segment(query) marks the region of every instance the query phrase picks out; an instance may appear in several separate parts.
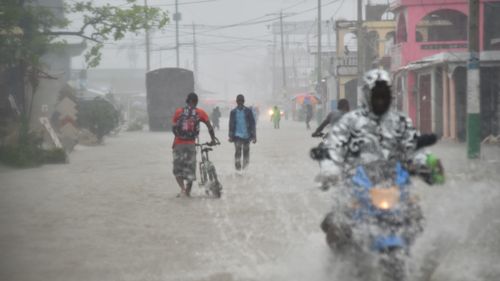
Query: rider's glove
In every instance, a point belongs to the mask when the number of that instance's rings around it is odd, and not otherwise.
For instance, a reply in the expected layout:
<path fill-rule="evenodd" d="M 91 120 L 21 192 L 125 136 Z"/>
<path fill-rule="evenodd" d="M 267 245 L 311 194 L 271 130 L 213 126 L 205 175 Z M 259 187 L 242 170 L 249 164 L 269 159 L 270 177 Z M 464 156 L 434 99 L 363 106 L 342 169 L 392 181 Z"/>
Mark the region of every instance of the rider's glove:
<path fill-rule="evenodd" d="M 329 190 L 330 188 L 331 187 L 337 185 L 340 180 L 339 176 L 338 175 L 330 174 L 319 174 L 321 175 L 317 175 L 315 179 L 316 182 L 320 183 L 319 188 L 320 190 L 325 191 Z"/>
<path fill-rule="evenodd" d="M 316 132 L 312 133 L 312 137 L 322 137 L 323 135 L 323 133 L 322 132 L 314 131 Z"/>
<path fill-rule="evenodd" d="M 326 159 L 331 159 L 330 156 L 328 149 L 325 145 L 321 144 L 320 145 L 311 149 L 310 153 L 310 157 L 315 160 L 318 161 Z"/>
<path fill-rule="evenodd" d="M 437 135 L 435 134 L 421 134 L 417 139 L 417 144 L 416 146 L 417 150 L 424 147 L 430 146 L 436 143 L 438 139 Z"/>

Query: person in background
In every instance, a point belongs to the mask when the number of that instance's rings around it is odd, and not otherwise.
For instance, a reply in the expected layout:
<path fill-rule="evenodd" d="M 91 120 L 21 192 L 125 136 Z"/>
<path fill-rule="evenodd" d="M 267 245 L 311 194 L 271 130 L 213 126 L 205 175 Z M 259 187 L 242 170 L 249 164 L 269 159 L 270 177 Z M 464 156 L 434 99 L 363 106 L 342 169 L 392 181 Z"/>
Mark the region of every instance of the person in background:
<path fill-rule="evenodd" d="M 274 129 L 278 129 L 280 128 L 281 112 L 278 106 L 274 106 L 272 110 L 271 119 L 271 120 L 273 123 Z"/>
<path fill-rule="evenodd" d="M 310 124 L 310 122 L 313 116 L 313 108 L 311 104 L 309 103 L 305 105 L 305 116 L 306 128 L 307 130 L 311 129 Z"/>
<path fill-rule="evenodd" d="M 256 127 L 254 117 L 252 112 L 249 108 L 244 106 L 245 99 L 243 95 L 239 94 L 236 98 L 237 107 L 232 110 L 230 114 L 229 127 L 229 142 L 233 142 L 235 145 L 235 167 L 237 171 L 243 170 L 249 165 L 250 142 L 251 141 L 255 144 L 257 140 L 256 137 Z"/>
<path fill-rule="evenodd" d="M 178 108 L 175 112 L 172 121 L 173 126 L 172 130 L 175 136 L 173 146 L 173 173 L 180 188 L 181 192 L 178 197 L 190 196 L 192 185 L 196 178 L 196 139 L 199 134 L 199 123 L 202 122 L 207 126 L 211 139 L 211 144 L 214 145 L 219 143 L 216 137 L 212 126 L 209 120 L 208 114 L 203 110 L 196 107 L 198 102 L 198 97 L 195 93 L 191 93 L 187 96 L 185 107 Z"/>
<path fill-rule="evenodd" d="M 325 127 L 329 125 L 332 126 L 346 113 L 350 111 L 350 107 L 349 103 L 347 99 L 340 99 L 337 105 L 337 111 L 333 111 L 328 114 L 328 115 L 315 131 L 313 132 L 312 137 L 320 137 L 324 134 L 322 132 Z"/>
<path fill-rule="evenodd" d="M 253 105 L 249 107 L 251 110 L 256 124 L 258 122 L 259 112 L 258 107 L 254 105 Z"/>
<path fill-rule="evenodd" d="M 211 119 L 213 123 L 215 129 L 220 130 L 220 120 L 221 114 L 220 110 L 218 106 L 216 106 L 213 110 L 211 114 Z"/>

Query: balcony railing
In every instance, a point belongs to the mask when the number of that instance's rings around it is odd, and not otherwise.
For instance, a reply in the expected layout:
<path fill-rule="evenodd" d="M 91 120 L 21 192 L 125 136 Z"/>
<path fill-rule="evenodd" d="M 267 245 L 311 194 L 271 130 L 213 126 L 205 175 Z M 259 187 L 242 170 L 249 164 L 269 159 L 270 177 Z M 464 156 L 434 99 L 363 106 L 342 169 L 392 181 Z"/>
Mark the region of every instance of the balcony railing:
<path fill-rule="evenodd" d="M 350 54 L 346 56 L 341 56 L 337 57 L 337 63 L 336 61 L 337 66 L 357 66 L 358 62 L 357 54 Z"/>

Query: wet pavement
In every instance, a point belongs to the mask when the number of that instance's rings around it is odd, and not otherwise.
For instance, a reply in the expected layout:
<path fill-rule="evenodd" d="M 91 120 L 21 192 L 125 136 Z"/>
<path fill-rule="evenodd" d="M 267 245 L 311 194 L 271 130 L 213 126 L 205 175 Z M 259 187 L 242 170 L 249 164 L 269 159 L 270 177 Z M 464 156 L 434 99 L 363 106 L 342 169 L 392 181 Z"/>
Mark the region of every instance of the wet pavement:
<path fill-rule="evenodd" d="M 221 200 L 208 197 L 195 185 L 192 198 L 175 198 L 179 191 L 172 173 L 171 134 L 143 132 L 123 133 L 116 137 L 107 138 L 104 145 L 93 147 L 79 146 L 70 156 L 70 163 L 65 165 L 48 165 L 38 168 L 17 170 L 0 166 L 0 280 L 22 281 L 41 280 L 284 280 L 331 280 L 330 253 L 325 243 L 319 225 L 331 202 L 330 193 L 318 191 L 313 180 L 319 166 L 308 157 L 308 150 L 319 141 L 311 138 L 303 123 L 283 122 L 281 130 L 272 129 L 270 123 L 260 122 L 258 130 L 258 143 L 251 146 L 251 164 L 244 176 L 235 174 L 233 164 L 234 146 L 227 142 L 227 130 L 216 132 L 223 145 L 215 148 L 211 158 L 218 170 L 224 188 Z M 426 268 L 414 275 L 430 280 L 500 280 L 498 261 L 500 257 L 500 206 L 498 202 L 500 191 L 499 147 L 490 146 L 485 149 L 485 161 L 465 161 L 465 146 L 448 141 L 444 141 L 433 149 L 442 158 L 448 174 L 448 182 L 443 186 L 427 187 L 417 179 L 416 186 L 427 219 L 425 232 L 416 243 L 412 259 L 414 268 Z"/>

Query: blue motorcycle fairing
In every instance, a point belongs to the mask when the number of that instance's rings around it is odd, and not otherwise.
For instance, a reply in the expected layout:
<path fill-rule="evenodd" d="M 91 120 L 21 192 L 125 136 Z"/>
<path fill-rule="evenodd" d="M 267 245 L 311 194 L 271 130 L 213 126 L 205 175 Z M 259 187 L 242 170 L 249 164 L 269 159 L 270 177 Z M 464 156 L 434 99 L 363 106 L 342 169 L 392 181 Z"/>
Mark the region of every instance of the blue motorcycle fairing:
<path fill-rule="evenodd" d="M 356 169 L 356 172 L 352 179 L 353 183 L 357 185 L 358 186 L 363 187 L 367 189 L 371 188 L 373 185 L 373 184 L 367 175 L 365 170 L 364 167 L 360 166 L 359 165 Z"/>
<path fill-rule="evenodd" d="M 373 188 L 374 185 L 368 176 L 364 167 L 362 166 L 358 166 L 354 175 L 351 179 L 356 188 L 355 188 L 353 192 L 359 203 L 365 207 L 357 209 L 353 213 L 353 219 L 358 220 L 363 219 L 365 215 L 372 216 L 377 216 L 382 214 L 391 213 L 396 215 L 400 215 L 399 210 L 381 210 L 372 205 L 369 190 Z M 408 185 L 410 182 L 410 175 L 403 167 L 400 162 L 397 162 L 395 169 L 395 179 L 394 181 L 401 191 L 400 196 L 400 201 L 405 201 L 409 198 Z"/>
<path fill-rule="evenodd" d="M 352 181 L 355 185 L 369 189 L 373 187 L 373 184 L 367 175 L 364 167 L 359 165 L 356 169 L 356 174 L 352 177 Z M 400 162 L 396 162 L 396 171 L 395 184 L 401 187 L 406 185 L 409 184 L 410 175 L 409 174 L 403 167 Z"/>
<path fill-rule="evenodd" d="M 383 251 L 388 249 L 397 248 L 402 248 L 406 246 L 406 242 L 405 241 L 402 237 L 394 235 L 391 235 L 387 236 L 378 236 L 373 239 L 372 249 L 378 251 Z"/>
<path fill-rule="evenodd" d="M 359 201 L 361 205 L 366 206 L 370 204 L 370 196 L 368 192 L 367 192 L 371 187 L 372 189 L 373 184 L 367 175 L 364 167 L 359 165 L 356 169 L 356 174 L 352 177 L 352 181 L 357 188 L 354 189 L 354 193 L 356 197 Z M 362 216 L 362 214 L 358 214 L 357 216 Z"/>
<path fill-rule="evenodd" d="M 397 162 L 396 167 L 396 171 L 395 184 L 400 187 L 401 195 L 400 194 L 400 199 L 401 201 L 405 201 L 409 198 L 409 194 L 408 190 L 410 182 L 410 176 L 409 172 L 405 169 L 403 167 L 400 162 Z"/>
<path fill-rule="evenodd" d="M 402 216 L 402 210 L 398 208 L 387 210 L 379 209 L 372 204 L 370 190 L 375 187 L 374 183 L 370 179 L 367 174 L 366 168 L 361 165 L 356 168 L 354 176 L 350 179 L 353 185 L 352 193 L 359 203 L 359 207 L 352 210 L 351 216 L 354 221 L 363 221 L 371 217 L 378 218 L 382 218 L 386 215 L 390 215 L 398 217 Z M 372 237 L 371 242 L 372 251 L 383 251 L 395 248 L 404 248 L 408 246 L 406 240 L 402 237 L 395 234 L 388 235 L 379 235 Z M 393 178 L 393 184 L 397 186 L 400 190 L 400 198 L 401 202 L 405 202 L 409 198 L 410 179 L 410 175 L 399 162 L 395 164 Z"/>
<path fill-rule="evenodd" d="M 402 166 L 400 162 L 397 162 L 396 167 L 396 176 L 395 183 L 399 186 L 404 186 L 408 184 L 409 184 L 410 175 L 409 174 Z"/>

